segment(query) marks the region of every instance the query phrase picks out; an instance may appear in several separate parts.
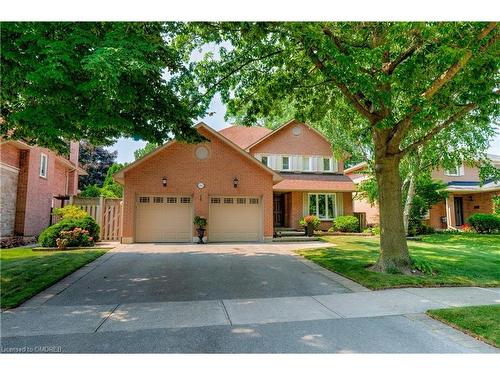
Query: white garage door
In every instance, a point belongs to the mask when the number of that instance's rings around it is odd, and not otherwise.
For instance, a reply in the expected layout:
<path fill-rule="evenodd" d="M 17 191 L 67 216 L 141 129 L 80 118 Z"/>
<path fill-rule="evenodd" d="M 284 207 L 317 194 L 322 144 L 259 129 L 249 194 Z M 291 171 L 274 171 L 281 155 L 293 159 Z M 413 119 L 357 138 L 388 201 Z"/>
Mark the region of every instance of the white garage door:
<path fill-rule="evenodd" d="M 136 242 L 192 242 L 192 199 L 188 196 L 159 196 L 141 195 L 137 197 L 136 206 Z"/>
<path fill-rule="evenodd" d="M 262 237 L 261 233 L 262 221 L 261 205 L 260 198 L 254 197 L 216 197 L 212 196 L 210 199 L 210 208 L 208 221 L 209 230 L 208 237 L 211 242 L 223 241 L 259 241 Z"/>

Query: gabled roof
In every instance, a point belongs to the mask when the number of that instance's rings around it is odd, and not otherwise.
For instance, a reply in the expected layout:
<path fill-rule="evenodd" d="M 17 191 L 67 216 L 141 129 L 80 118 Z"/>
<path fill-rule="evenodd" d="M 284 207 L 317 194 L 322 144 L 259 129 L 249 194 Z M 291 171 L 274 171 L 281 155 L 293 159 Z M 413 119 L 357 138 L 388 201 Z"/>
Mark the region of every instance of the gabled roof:
<path fill-rule="evenodd" d="M 361 171 L 367 168 L 368 165 L 367 162 L 361 162 L 349 168 L 344 169 L 344 173 L 347 174 L 359 171 Z"/>
<path fill-rule="evenodd" d="M 301 123 L 294 119 L 292 119 L 280 126 L 276 129 L 274 131 L 270 132 L 246 147 L 246 150 L 249 150 L 258 144 L 259 144 L 265 140 L 273 136 L 277 133 L 289 126 L 293 124 L 301 124 L 305 126 L 317 134 L 330 144 L 330 140 L 326 138 L 323 134 L 309 125 L 305 123 Z"/>
<path fill-rule="evenodd" d="M 266 166 L 247 152 L 227 138 L 204 123 L 201 122 L 194 126 L 195 129 L 204 129 L 230 147 L 239 153 L 247 159 L 273 176 L 273 182 L 280 182 L 283 178 L 278 173 Z M 113 179 L 120 184 L 124 184 L 124 173 L 136 167 L 177 142 L 176 139 L 168 142 L 130 164 L 113 175 Z"/>
<path fill-rule="evenodd" d="M 58 153 L 51 150 L 55 155 L 57 161 L 71 169 L 76 170 L 78 175 L 89 175 L 84 169 L 79 166 L 75 166 L 75 164 L 63 156 L 58 154 Z M 34 148 L 38 146 L 32 146 L 22 141 L 16 140 L 0 140 L 0 144 L 6 144 L 11 145 L 21 150 L 29 150 Z"/>
<path fill-rule="evenodd" d="M 219 131 L 219 133 L 243 149 L 254 143 L 266 135 L 272 132 L 271 129 L 260 126 L 253 126 L 233 125 Z"/>

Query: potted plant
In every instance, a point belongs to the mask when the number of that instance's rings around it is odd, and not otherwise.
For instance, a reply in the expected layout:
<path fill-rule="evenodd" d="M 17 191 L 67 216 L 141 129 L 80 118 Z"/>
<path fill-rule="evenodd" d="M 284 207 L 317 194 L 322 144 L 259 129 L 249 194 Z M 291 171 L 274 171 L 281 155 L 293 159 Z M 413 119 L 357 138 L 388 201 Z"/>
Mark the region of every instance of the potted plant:
<path fill-rule="evenodd" d="M 199 239 L 198 244 L 204 244 L 203 239 L 205 232 L 205 228 L 207 224 L 207 220 L 205 217 L 201 216 L 196 216 L 193 221 L 194 225 L 196 226 L 198 237 Z"/>
<path fill-rule="evenodd" d="M 317 216 L 311 215 L 309 215 L 302 218 L 299 223 L 301 226 L 305 228 L 305 232 L 306 236 L 310 237 L 314 235 L 314 230 L 318 229 L 320 225 L 320 220 Z"/>

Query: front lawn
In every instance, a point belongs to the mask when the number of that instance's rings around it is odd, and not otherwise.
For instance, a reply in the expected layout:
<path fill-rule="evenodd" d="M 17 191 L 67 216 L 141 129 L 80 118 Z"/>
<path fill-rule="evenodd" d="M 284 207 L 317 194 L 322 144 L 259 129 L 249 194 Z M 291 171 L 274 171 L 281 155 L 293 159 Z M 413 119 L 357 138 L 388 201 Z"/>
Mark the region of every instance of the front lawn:
<path fill-rule="evenodd" d="M 371 289 L 380 289 L 402 287 L 462 286 L 472 286 L 495 287 L 500 286 L 500 235 L 489 235 L 469 234 L 465 235 L 436 234 L 422 237 L 422 241 L 409 241 L 410 254 L 416 261 L 429 264 L 433 270 L 433 274 L 426 274 L 415 276 L 396 274 L 384 274 L 371 271 L 367 268 L 375 263 L 379 254 L 379 237 L 327 236 L 321 238 L 336 245 L 329 248 L 310 250 L 305 250 L 298 252 L 304 257 L 326 268 L 343 275 Z"/>
<path fill-rule="evenodd" d="M 482 340 L 495 346 L 500 348 L 500 305 L 488 305 L 484 306 L 478 306 L 430 310 L 426 314 L 449 325 Z"/>
<path fill-rule="evenodd" d="M 1 308 L 11 308 L 20 304 L 86 264 L 94 260 L 105 253 L 107 249 L 92 248 L 86 249 L 67 251 L 34 251 L 30 248 L 16 248 L 12 249 L 4 249 L 0 250 L 0 301 Z"/>

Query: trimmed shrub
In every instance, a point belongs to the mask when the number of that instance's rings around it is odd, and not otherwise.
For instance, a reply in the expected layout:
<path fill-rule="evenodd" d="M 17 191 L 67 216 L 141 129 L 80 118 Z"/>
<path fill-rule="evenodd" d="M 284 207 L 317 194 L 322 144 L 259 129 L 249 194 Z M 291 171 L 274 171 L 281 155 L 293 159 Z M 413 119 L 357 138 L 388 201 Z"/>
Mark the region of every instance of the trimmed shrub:
<path fill-rule="evenodd" d="M 381 230 L 379 226 L 374 226 L 372 229 L 372 233 L 375 235 L 380 235 Z"/>
<path fill-rule="evenodd" d="M 87 231 L 89 235 L 95 243 L 99 238 L 99 226 L 93 218 L 89 216 L 86 217 L 81 219 L 64 219 L 53 225 L 47 228 L 40 234 L 39 239 L 39 244 L 44 247 L 57 247 L 57 240 L 60 236 L 61 231 L 71 231 L 76 228 L 80 228 Z"/>
<path fill-rule="evenodd" d="M 435 233 L 435 229 L 421 222 L 417 222 L 410 226 L 410 227 L 408 231 L 408 235 L 412 236 L 433 234 Z"/>
<path fill-rule="evenodd" d="M 304 217 L 299 221 L 299 225 L 302 227 L 307 227 L 309 224 L 312 225 L 313 229 L 316 230 L 318 229 L 321 223 L 320 219 L 316 216 L 313 215 L 309 215 Z"/>
<path fill-rule="evenodd" d="M 481 233 L 492 233 L 500 230 L 500 216 L 492 214 L 485 214 L 477 213 L 472 215 L 468 219 L 468 223 L 473 227 L 476 232 Z"/>
<path fill-rule="evenodd" d="M 93 237 L 90 236 L 88 230 L 82 229 L 78 227 L 69 231 L 61 231 L 58 238 L 56 240 L 56 244 L 58 248 L 63 249 L 67 247 L 78 247 L 93 246 L 94 242 Z"/>
<path fill-rule="evenodd" d="M 349 216 L 339 216 L 334 219 L 334 225 L 335 229 L 341 232 L 359 232 L 360 228 L 359 227 L 359 221 L 356 217 L 347 215 Z"/>
<path fill-rule="evenodd" d="M 73 205 L 68 205 L 62 208 L 57 208 L 53 210 L 54 214 L 59 215 L 60 215 L 62 219 L 81 219 L 86 217 L 90 215 L 84 210 L 77 206 Z"/>

